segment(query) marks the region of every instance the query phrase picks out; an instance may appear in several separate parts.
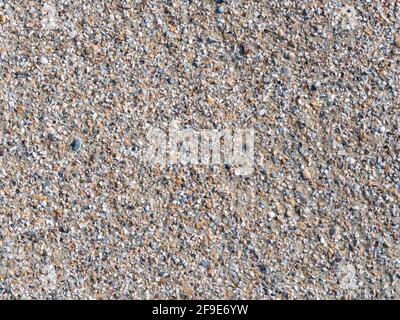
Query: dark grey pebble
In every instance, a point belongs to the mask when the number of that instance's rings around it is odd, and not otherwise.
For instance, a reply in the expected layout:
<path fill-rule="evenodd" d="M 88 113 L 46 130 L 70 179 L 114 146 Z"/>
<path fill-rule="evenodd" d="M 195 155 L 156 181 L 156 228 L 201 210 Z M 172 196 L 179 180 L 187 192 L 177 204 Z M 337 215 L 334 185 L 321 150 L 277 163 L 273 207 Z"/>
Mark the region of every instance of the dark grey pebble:
<path fill-rule="evenodd" d="M 79 138 L 75 138 L 70 145 L 70 146 L 73 151 L 79 151 L 81 147 L 82 143 L 80 139 Z"/>

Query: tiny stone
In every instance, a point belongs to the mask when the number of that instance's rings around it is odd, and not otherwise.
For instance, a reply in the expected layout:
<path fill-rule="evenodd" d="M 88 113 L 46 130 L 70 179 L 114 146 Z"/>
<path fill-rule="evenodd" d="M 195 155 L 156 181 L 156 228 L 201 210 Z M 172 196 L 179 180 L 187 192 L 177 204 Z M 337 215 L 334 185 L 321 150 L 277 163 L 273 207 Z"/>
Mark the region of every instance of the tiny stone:
<path fill-rule="evenodd" d="M 311 91 L 317 91 L 318 89 L 318 84 L 316 83 L 312 84 L 310 87 Z"/>
<path fill-rule="evenodd" d="M 168 79 L 167 77 L 167 82 L 170 84 L 174 84 L 175 82 L 175 80 L 173 78 L 169 77 Z"/>
<path fill-rule="evenodd" d="M 260 116 L 265 116 L 267 112 L 266 109 L 263 109 L 259 111 L 258 114 Z"/>
<path fill-rule="evenodd" d="M 224 12 L 224 8 L 222 6 L 218 6 L 216 11 L 217 11 L 218 14 L 223 14 Z"/>
<path fill-rule="evenodd" d="M 209 262 L 208 262 L 205 260 L 201 260 L 199 264 L 199 266 L 205 269 L 206 268 L 209 266 Z"/>
<path fill-rule="evenodd" d="M 400 47 L 400 35 L 396 35 L 398 36 L 395 36 L 395 44 L 399 49 Z"/>
<path fill-rule="evenodd" d="M 82 145 L 80 138 L 75 138 L 70 145 L 70 146 L 73 151 L 79 151 L 81 147 L 81 143 Z"/>
<path fill-rule="evenodd" d="M 268 271 L 268 267 L 263 264 L 261 264 L 260 266 L 259 264 L 259 269 L 261 273 L 267 273 Z"/>
<path fill-rule="evenodd" d="M 285 33 L 284 32 L 281 28 L 278 28 L 277 31 L 277 35 L 280 37 L 284 37 Z"/>
<path fill-rule="evenodd" d="M 287 52 L 285 56 L 286 58 L 287 59 L 292 61 L 296 59 L 296 57 L 294 53 L 290 51 L 288 52 Z"/>
<path fill-rule="evenodd" d="M 160 277 L 167 277 L 169 275 L 168 272 L 164 271 L 160 271 L 159 274 Z"/>
<path fill-rule="evenodd" d="M 308 169 L 304 169 L 302 172 L 302 175 L 303 179 L 307 180 L 311 180 L 312 178 L 310 172 L 309 173 Z"/>
<path fill-rule="evenodd" d="M 338 231 L 338 227 L 336 226 L 334 226 L 330 228 L 329 232 L 329 236 L 332 238 L 336 235 Z"/>
<path fill-rule="evenodd" d="M 48 64 L 48 60 L 45 56 L 41 56 L 40 61 L 40 63 L 44 65 L 47 64 Z"/>
<path fill-rule="evenodd" d="M 276 215 L 273 211 L 269 211 L 271 212 L 268 212 L 268 217 L 272 219 L 276 217 Z"/>
<path fill-rule="evenodd" d="M 52 142 L 56 140 L 56 137 L 54 133 L 49 133 L 48 136 L 48 140 Z"/>
<path fill-rule="evenodd" d="M 389 248 L 391 247 L 391 244 L 389 242 L 385 241 L 384 241 L 382 245 L 384 246 L 382 247 Z"/>
<path fill-rule="evenodd" d="M 242 43 L 239 48 L 240 49 L 240 53 L 243 55 L 248 55 L 251 51 L 251 49 L 249 45 L 245 43 Z"/>

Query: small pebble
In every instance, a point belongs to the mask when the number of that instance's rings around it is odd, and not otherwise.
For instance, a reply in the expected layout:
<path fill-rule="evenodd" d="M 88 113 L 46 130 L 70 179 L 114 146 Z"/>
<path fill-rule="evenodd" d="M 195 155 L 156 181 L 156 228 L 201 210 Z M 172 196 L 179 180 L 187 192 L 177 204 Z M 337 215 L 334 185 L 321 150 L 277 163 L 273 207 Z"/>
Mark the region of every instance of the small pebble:
<path fill-rule="evenodd" d="M 73 151 L 79 151 L 81 147 L 82 143 L 80 138 L 76 138 L 71 142 L 70 146 Z"/>
<path fill-rule="evenodd" d="M 266 265 L 262 264 L 258 266 L 259 269 L 261 273 L 267 273 L 268 271 L 268 267 Z"/>
<path fill-rule="evenodd" d="M 332 226 L 329 230 L 329 235 L 331 238 L 335 237 L 335 236 L 337 233 L 339 228 L 336 226 Z"/>
<path fill-rule="evenodd" d="M 395 43 L 396 47 L 400 48 L 400 35 L 396 35 L 395 38 Z"/>
<path fill-rule="evenodd" d="M 276 32 L 278 36 L 282 38 L 283 36 L 284 38 L 285 33 L 284 32 L 281 28 L 278 28 Z"/>
<path fill-rule="evenodd" d="M 269 211 L 271 212 L 268 212 L 268 217 L 272 219 L 276 217 L 276 215 L 273 211 Z"/>
<path fill-rule="evenodd" d="M 290 51 L 288 52 L 287 52 L 285 56 L 286 58 L 287 59 L 292 61 L 296 59 L 296 55 L 291 51 Z"/>
<path fill-rule="evenodd" d="M 224 12 L 224 7 L 222 6 L 218 6 L 216 11 L 217 11 L 218 14 L 223 14 Z"/>
<path fill-rule="evenodd" d="M 175 79 L 171 77 L 168 77 L 167 80 L 168 83 L 171 84 L 175 84 Z"/>
<path fill-rule="evenodd" d="M 303 179 L 307 180 L 311 180 L 312 178 L 311 174 L 307 168 L 302 171 L 302 175 Z"/>
<path fill-rule="evenodd" d="M 41 64 L 43 65 L 48 64 L 48 60 L 45 56 L 41 56 L 40 61 Z"/>

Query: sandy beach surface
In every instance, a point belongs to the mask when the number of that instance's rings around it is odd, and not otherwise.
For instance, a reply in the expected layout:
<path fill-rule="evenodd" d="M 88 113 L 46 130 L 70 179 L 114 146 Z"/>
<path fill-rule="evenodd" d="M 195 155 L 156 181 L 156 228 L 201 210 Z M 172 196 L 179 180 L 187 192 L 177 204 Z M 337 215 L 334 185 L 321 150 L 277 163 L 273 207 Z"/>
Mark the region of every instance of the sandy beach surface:
<path fill-rule="evenodd" d="M 0 299 L 400 299 L 400 106 L 399 91 L 400 69 L 400 1 L 292 0 L 217 0 L 96 1 L 76 0 L 16 1 L 0 0 Z M 254 132 L 254 145 L 243 143 L 241 151 L 252 155 L 246 172 L 238 172 L 241 162 L 184 163 L 171 156 L 170 163 L 149 163 L 145 151 L 161 142 L 147 138 L 154 128 L 167 134 L 173 126 L 191 133 L 234 131 Z"/>

